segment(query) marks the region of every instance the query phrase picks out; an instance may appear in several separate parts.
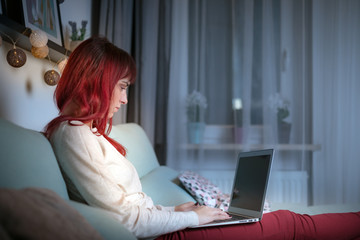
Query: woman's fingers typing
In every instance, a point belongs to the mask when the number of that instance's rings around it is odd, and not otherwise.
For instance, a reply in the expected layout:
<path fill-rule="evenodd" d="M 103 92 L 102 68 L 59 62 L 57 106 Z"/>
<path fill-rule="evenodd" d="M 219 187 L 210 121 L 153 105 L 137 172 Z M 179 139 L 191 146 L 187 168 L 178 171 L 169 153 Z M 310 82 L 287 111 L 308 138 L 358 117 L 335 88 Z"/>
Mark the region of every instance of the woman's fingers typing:
<path fill-rule="evenodd" d="M 198 206 L 194 211 L 198 214 L 199 220 L 199 224 L 205 224 L 211 222 L 215 220 L 222 220 L 231 218 L 228 214 L 220 209 L 216 208 L 213 208 L 205 206 Z"/>

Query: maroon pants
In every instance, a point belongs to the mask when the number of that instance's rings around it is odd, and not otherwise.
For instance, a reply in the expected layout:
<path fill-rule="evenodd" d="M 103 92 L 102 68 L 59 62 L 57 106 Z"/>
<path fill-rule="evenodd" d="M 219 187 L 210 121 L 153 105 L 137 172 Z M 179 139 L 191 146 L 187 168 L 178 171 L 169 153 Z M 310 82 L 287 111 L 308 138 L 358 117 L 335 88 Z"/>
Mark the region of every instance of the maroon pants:
<path fill-rule="evenodd" d="M 191 229 L 187 229 L 164 235 L 157 239 L 192 239 L 196 240 L 205 239 L 250 239 L 266 239 L 270 240 L 293 239 L 310 239 L 323 240 L 360 239 L 360 212 L 352 213 L 332 213 L 313 215 L 297 214 L 293 212 L 285 210 L 281 210 L 265 214 L 260 222 L 236 225 L 230 225 L 218 227 L 212 227 Z"/>

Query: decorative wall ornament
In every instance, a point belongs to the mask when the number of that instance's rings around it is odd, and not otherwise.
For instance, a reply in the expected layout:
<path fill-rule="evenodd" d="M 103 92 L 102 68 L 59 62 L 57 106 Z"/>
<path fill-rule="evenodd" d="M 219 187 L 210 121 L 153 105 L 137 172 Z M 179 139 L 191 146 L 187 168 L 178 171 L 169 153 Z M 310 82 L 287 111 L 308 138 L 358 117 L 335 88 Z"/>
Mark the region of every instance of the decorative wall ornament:
<path fill-rule="evenodd" d="M 67 63 L 68 59 L 66 58 L 64 59 L 62 59 L 58 64 L 58 68 L 60 72 L 60 74 L 62 74 L 65 67 Z"/>
<path fill-rule="evenodd" d="M 26 62 L 27 58 L 25 52 L 20 49 L 17 49 L 15 45 L 15 43 L 13 49 L 8 52 L 7 55 L 7 60 L 10 66 L 11 65 L 13 67 L 18 68 L 23 66 Z"/>
<path fill-rule="evenodd" d="M 53 86 L 57 84 L 60 78 L 60 74 L 56 71 L 53 69 L 51 70 L 46 71 L 44 75 L 44 79 L 47 84 L 51 86 Z"/>
<path fill-rule="evenodd" d="M 32 30 L 32 32 L 29 37 L 30 42 L 32 46 L 38 48 L 46 46 L 48 42 L 48 38 L 45 32 L 44 32 L 40 30 Z"/>
<path fill-rule="evenodd" d="M 51 86 L 53 86 L 57 84 L 60 78 L 60 74 L 54 69 L 55 65 L 53 67 L 53 69 L 46 71 L 44 75 L 44 79 L 45 83 Z M 49 54 L 48 57 L 50 64 L 54 64 L 52 63 Z"/>
<path fill-rule="evenodd" d="M 14 41 L 11 37 L 6 34 L 2 33 L 13 43 L 13 49 L 9 50 L 7 54 L 7 62 L 8 62 L 10 66 L 17 68 L 22 67 L 26 62 L 27 58 L 25 53 L 23 50 L 19 49 L 16 48 L 16 42 L 18 41 Z"/>
<path fill-rule="evenodd" d="M 32 31 L 29 37 L 30 42 L 32 46 L 31 51 L 32 55 L 37 58 L 45 58 L 49 53 L 49 49 L 47 45 L 48 41 L 48 38 L 46 33 L 41 30 L 30 30 Z"/>
<path fill-rule="evenodd" d="M 49 49 L 47 45 L 46 45 L 42 47 L 36 47 L 32 46 L 31 51 L 32 55 L 37 58 L 45 58 L 49 53 Z"/>

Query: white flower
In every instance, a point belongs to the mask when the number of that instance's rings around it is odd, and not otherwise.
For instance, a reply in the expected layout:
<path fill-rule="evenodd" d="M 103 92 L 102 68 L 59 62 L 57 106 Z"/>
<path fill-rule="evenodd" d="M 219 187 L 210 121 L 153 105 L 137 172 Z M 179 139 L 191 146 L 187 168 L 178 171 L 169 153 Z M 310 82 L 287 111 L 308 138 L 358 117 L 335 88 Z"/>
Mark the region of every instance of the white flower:
<path fill-rule="evenodd" d="M 193 92 L 187 96 L 186 101 L 186 106 L 188 107 L 199 106 L 201 108 L 206 109 L 207 107 L 207 100 L 204 95 L 203 95 L 199 92 L 195 90 L 193 90 Z"/>
<path fill-rule="evenodd" d="M 269 97 L 269 104 L 270 108 L 274 110 L 277 114 L 278 120 L 280 120 L 282 121 L 289 116 L 289 109 L 290 101 L 287 99 L 283 97 L 278 93 L 275 93 Z"/>

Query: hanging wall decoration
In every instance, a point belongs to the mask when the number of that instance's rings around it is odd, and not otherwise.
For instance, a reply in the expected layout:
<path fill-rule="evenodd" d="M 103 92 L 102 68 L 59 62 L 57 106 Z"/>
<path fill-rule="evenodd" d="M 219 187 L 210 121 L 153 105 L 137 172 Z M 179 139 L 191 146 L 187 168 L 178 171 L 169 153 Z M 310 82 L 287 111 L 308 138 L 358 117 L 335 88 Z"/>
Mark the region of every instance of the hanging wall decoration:
<path fill-rule="evenodd" d="M 15 42 L 9 35 L 2 33 L 4 35 L 13 43 L 13 48 L 7 52 L 7 61 L 10 66 L 17 68 L 22 67 L 26 62 L 27 58 L 25 53 L 23 50 L 16 48 L 16 44 L 17 40 Z M 1 39 L 2 41 L 2 38 Z"/>
<path fill-rule="evenodd" d="M 62 74 L 65 67 L 67 63 L 68 59 L 66 58 L 62 59 L 58 64 L 58 68 L 60 72 L 60 74 Z"/>
<path fill-rule="evenodd" d="M 11 65 L 13 67 L 18 68 L 23 66 L 26 62 L 27 58 L 25 52 L 20 49 L 17 49 L 15 45 L 14 45 L 12 50 L 10 50 L 7 54 L 7 60 L 10 66 Z"/>
<path fill-rule="evenodd" d="M 47 84 L 51 86 L 53 86 L 57 84 L 60 78 L 60 74 L 56 71 L 53 69 L 51 70 L 46 71 L 44 75 L 44 79 Z"/>
<path fill-rule="evenodd" d="M 45 83 L 51 86 L 53 86 L 57 84 L 60 78 L 60 75 L 56 70 L 52 69 L 47 71 L 46 71 L 44 75 L 44 79 Z M 51 56 L 48 56 L 49 62 L 52 63 L 50 57 Z"/>
<path fill-rule="evenodd" d="M 42 47 L 32 47 L 31 50 L 32 55 L 37 58 L 45 58 L 49 53 L 49 49 L 47 45 L 46 45 Z"/>
<path fill-rule="evenodd" d="M 46 45 L 47 45 L 48 39 L 47 34 L 40 30 L 32 30 L 32 31 L 29 37 L 30 42 L 33 47 L 42 47 Z"/>
<path fill-rule="evenodd" d="M 47 45 L 48 41 L 48 37 L 47 37 L 46 33 L 40 30 L 32 30 L 32 31 L 29 37 L 30 42 L 32 46 L 31 51 L 32 55 L 36 57 L 37 58 L 44 58 L 48 55 L 49 51 L 49 49 Z"/>

